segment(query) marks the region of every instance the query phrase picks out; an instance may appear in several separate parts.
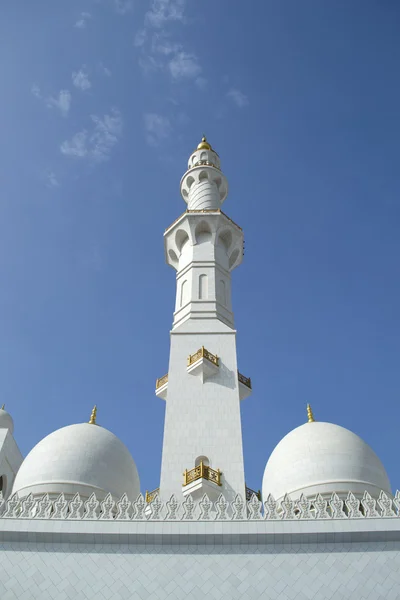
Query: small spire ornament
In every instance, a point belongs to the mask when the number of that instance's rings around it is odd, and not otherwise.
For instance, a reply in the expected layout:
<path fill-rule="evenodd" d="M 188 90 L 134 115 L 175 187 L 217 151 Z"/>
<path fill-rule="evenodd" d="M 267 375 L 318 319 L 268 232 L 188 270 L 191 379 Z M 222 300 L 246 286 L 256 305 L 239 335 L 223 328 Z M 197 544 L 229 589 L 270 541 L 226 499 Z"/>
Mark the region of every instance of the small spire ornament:
<path fill-rule="evenodd" d="M 315 422 L 315 421 L 312 409 L 310 404 L 307 404 L 307 409 L 308 423 L 310 423 Z"/>
<path fill-rule="evenodd" d="M 94 405 L 93 410 L 92 410 L 90 419 L 88 423 L 91 424 L 96 424 L 97 406 L 98 405 Z"/>
<path fill-rule="evenodd" d="M 3 403 L 1 407 L 1 410 L 5 410 L 5 404 Z"/>

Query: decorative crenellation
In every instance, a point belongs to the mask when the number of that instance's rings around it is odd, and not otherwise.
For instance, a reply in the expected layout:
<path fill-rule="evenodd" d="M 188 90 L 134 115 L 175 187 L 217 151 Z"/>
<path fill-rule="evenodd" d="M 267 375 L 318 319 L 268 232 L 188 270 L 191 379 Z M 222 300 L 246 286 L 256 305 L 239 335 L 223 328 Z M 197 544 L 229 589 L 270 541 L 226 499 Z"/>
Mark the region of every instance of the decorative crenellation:
<path fill-rule="evenodd" d="M 206 493 L 197 501 L 189 494 L 181 504 L 173 494 L 167 502 L 162 502 L 158 493 L 154 495 L 152 501 L 146 504 L 145 498 L 140 494 L 136 500 L 132 502 L 125 493 L 116 503 L 110 493 L 100 502 L 94 493 L 84 501 L 78 493 L 68 501 L 63 494 L 53 501 L 47 494 L 39 498 L 29 495 L 21 499 L 15 494 L 5 501 L 0 491 L 0 519 L 84 520 L 149 521 L 249 521 L 274 520 L 292 521 L 301 520 L 391 518 L 400 518 L 400 491 L 392 498 L 382 491 L 376 501 L 367 491 L 360 500 L 350 491 L 345 499 L 333 493 L 328 501 L 319 494 L 312 501 L 303 495 L 298 499 L 293 501 L 288 494 L 278 503 L 270 494 L 262 504 L 256 493 L 245 503 L 239 494 L 230 504 L 222 493 L 216 502 L 212 502 Z"/>

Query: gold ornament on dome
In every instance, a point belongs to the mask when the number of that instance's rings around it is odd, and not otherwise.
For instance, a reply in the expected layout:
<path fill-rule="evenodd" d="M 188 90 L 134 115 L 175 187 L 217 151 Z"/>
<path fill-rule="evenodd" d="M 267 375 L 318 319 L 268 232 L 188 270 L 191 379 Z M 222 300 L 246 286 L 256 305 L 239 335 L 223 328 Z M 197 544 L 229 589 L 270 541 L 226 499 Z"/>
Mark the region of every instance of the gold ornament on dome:
<path fill-rule="evenodd" d="M 93 408 L 90 419 L 88 423 L 91 424 L 96 424 L 97 408 L 96 404 Z"/>
<path fill-rule="evenodd" d="M 315 422 L 315 421 L 312 409 L 310 404 L 307 404 L 307 409 L 308 423 L 310 423 Z"/>
<path fill-rule="evenodd" d="M 201 142 L 198 144 L 197 149 L 198 150 L 212 150 L 212 149 L 211 145 L 207 142 L 206 136 L 203 135 Z"/>

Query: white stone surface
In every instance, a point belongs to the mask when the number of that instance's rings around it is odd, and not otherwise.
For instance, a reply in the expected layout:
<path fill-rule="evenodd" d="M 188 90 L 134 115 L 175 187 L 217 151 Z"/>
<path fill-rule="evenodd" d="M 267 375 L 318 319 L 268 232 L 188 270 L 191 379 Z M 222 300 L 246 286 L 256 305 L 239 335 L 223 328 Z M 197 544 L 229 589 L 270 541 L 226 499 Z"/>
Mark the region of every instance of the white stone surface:
<path fill-rule="evenodd" d="M 0 474 L 3 497 L 7 498 L 11 492 L 14 480 L 20 466 L 23 460 L 23 458 L 10 430 L 5 428 L 0 428 Z"/>
<path fill-rule="evenodd" d="M 288 493 L 295 500 L 302 494 L 313 498 L 317 493 L 328 497 L 334 491 L 339 495 L 347 495 L 349 490 L 361 498 L 366 490 L 372 497 L 377 498 L 381 490 L 391 494 L 390 484 L 383 465 L 371 448 L 358 436 L 345 428 L 330 423 L 313 422 L 304 424 L 287 434 L 276 447 L 270 457 L 265 469 L 263 481 L 263 497 L 270 493 L 278 500 Z"/>
<path fill-rule="evenodd" d="M 14 424 L 13 420 L 11 416 L 5 409 L 1 408 L 0 409 L 0 429 L 8 429 L 12 435 L 14 431 Z"/>
<path fill-rule="evenodd" d="M 127 448 L 113 433 L 102 427 L 85 423 L 65 427 L 50 434 L 35 446 L 25 459 L 14 482 L 13 493 L 18 492 L 19 496 L 48 494 L 57 495 L 61 493 L 72 495 L 78 493 L 87 499 L 94 491 L 100 500 L 109 492 L 117 499 L 125 492 L 133 499 L 141 492 L 136 466 Z"/>

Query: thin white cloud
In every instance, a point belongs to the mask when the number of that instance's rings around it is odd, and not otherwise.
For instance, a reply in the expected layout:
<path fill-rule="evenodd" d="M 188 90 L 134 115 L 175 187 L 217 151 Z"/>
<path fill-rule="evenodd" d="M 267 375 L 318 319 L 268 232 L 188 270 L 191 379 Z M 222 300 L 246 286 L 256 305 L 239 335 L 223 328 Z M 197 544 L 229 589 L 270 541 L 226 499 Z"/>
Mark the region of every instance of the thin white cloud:
<path fill-rule="evenodd" d="M 105 76 L 110 77 L 112 76 L 112 73 L 110 69 L 101 62 L 99 64 L 99 68 L 100 70 Z"/>
<path fill-rule="evenodd" d="M 87 12 L 82 12 L 79 18 L 75 23 L 74 27 L 79 29 L 83 29 L 86 28 L 87 23 L 90 18 L 91 18 L 91 14 Z"/>
<path fill-rule="evenodd" d="M 146 24 L 155 28 L 161 28 L 167 21 L 184 21 L 185 0 L 153 0 L 150 9 L 146 14 L 145 20 Z"/>
<path fill-rule="evenodd" d="M 80 70 L 72 73 L 72 81 L 74 85 L 74 86 L 83 91 L 85 91 L 91 88 L 91 83 L 89 79 L 88 75 L 86 71 L 85 66 L 82 66 Z"/>
<path fill-rule="evenodd" d="M 41 99 L 42 97 L 41 93 L 40 88 L 37 84 L 32 84 L 31 89 L 31 93 L 37 98 Z"/>
<path fill-rule="evenodd" d="M 65 117 L 68 116 L 71 104 L 71 93 L 67 90 L 61 90 L 57 97 L 51 96 L 46 99 L 46 105 L 50 108 L 55 108 L 60 111 L 61 115 Z"/>
<path fill-rule="evenodd" d="M 136 34 L 134 40 L 134 46 L 137 47 L 142 47 L 144 44 L 147 38 L 147 33 L 146 29 L 140 29 Z"/>
<path fill-rule="evenodd" d="M 62 153 L 67 156 L 79 158 L 83 158 L 88 155 L 87 140 L 88 135 L 86 130 L 84 130 L 75 134 L 74 134 L 72 138 L 63 142 L 60 147 Z"/>
<path fill-rule="evenodd" d="M 60 186 L 59 182 L 54 172 L 50 170 L 45 173 L 45 178 L 46 186 L 49 188 L 55 188 Z"/>
<path fill-rule="evenodd" d="M 199 64 L 195 55 L 186 52 L 182 50 L 176 52 L 174 56 L 170 61 L 168 65 L 170 73 L 174 79 L 180 79 L 184 78 L 195 79 L 200 74 L 202 69 Z"/>
<path fill-rule="evenodd" d="M 147 143 L 152 146 L 157 146 L 166 138 L 171 134 L 172 130 L 171 124 L 168 118 L 158 114 L 154 113 L 146 113 L 144 116 L 144 123 L 146 139 Z"/>
<path fill-rule="evenodd" d="M 237 88 L 231 88 L 227 93 L 228 98 L 229 98 L 235 103 L 237 107 L 242 108 L 243 108 L 249 104 L 249 101 L 247 96 Z"/>
<path fill-rule="evenodd" d="M 96 162 L 103 162 L 109 159 L 112 150 L 119 140 L 121 136 L 123 123 L 121 114 L 118 109 L 113 108 L 110 113 L 100 117 L 95 115 L 91 115 L 93 127 L 90 132 L 86 129 L 74 134 L 70 140 L 66 140 L 61 144 L 60 149 L 61 153 L 67 156 L 75 158 L 86 158 Z"/>
<path fill-rule="evenodd" d="M 121 15 L 124 15 L 129 12 L 132 11 L 133 7 L 133 1 L 131 0 L 114 0 L 114 6 L 117 13 Z"/>

